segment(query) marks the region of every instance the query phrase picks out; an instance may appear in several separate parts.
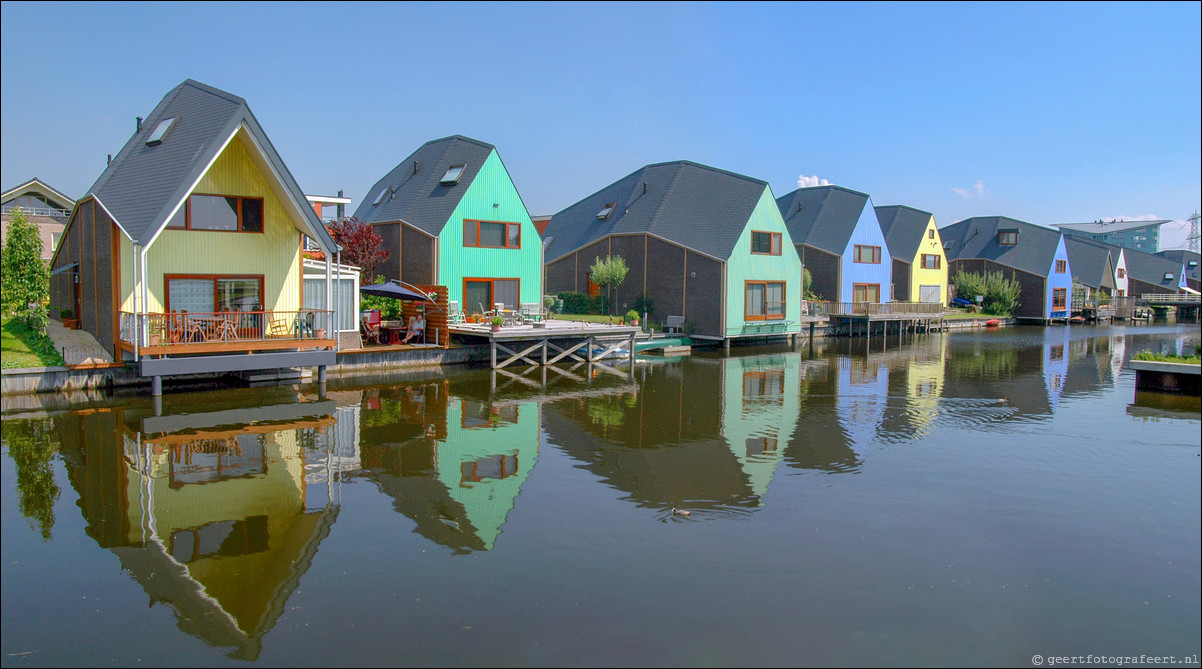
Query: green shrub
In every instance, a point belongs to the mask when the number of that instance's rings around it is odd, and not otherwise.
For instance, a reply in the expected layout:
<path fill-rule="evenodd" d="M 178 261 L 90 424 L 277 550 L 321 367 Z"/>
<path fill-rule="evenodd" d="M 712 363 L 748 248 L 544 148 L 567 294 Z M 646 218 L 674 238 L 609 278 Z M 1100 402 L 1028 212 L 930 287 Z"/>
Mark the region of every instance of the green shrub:
<path fill-rule="evenodd" d="M 994 315 L 1011 316 L 1020 304 L 1021 287 L 1017 280 L 1006 279 L 1000 271 L 983 274 L 959 272 L 953 277 L 952 282 L 956 289 L 956 295 L 971 301 L 978 295 L 984 296 L 981 306 L 983 313 Z"/>
<path fill-rule="evenodd" d="M 589 312 L 590 314 L 607 315 L 609 314 L 610 306 L 610 299 L 605 295 L 598 295 L 592 298 Z"/>
<path fill-rule="evenodd" d="M 589 314 L 593 302 L 587 294 L 577 292 L 565 291 L 558 293 L 558 299 L 562 300 L 564 304 L 564 313 L 569 314 Z"/>
<path fill-rule="evenodd" d="M 640 314 L 646 314 L 651 315 L 654 311 L 654 303 L 653 299 L 644 294 L 635 299 L 632 304 L 632 308 Z"/>

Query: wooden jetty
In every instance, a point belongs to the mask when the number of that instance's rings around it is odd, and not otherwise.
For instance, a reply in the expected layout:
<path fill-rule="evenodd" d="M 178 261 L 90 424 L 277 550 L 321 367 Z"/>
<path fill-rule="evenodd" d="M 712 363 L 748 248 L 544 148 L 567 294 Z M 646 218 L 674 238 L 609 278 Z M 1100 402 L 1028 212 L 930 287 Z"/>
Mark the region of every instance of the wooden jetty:
<path fill-rule="evenodd" d="M 571 321 L 548 320 L 537 323 L 502 326 L 495 332 L 489 324 L 455 324 L 450 326 L 450 334 L 477 341 L 486 340 L 490 350 L 490 368 L 502 369 L 512 364 L 525 364 L 535 366 L 553 365 L 561 361 L 590 363 L 596 360 L 622 357 L 633 361 L 636 350 L 636 337 L 642 331 L 636 326 L 603 324 Z"/>

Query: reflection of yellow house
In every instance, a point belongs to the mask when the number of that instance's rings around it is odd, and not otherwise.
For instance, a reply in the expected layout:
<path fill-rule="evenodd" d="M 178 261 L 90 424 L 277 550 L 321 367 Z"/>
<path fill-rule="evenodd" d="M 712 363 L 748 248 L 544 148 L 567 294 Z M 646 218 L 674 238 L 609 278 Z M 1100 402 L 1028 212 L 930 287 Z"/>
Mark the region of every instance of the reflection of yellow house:
<path fill-rule="evenodd" d="M 794 431 L 800 411 L 800 358 L 796 355 L 771 355 L 750 357 L 732 357 L 723 361 L 723 395 L 721 432 L 749 480 L 750 486 L 760 505 L 784 453 L 788 441 Z"/>
<path fill-rule="evenodd" d="M 949 298 L 947 288 L 947 261 L 941 239 L 932 214 L 906 206 L 894 205 L 875 207 L 878 219 L 885 236 L 893 262 L 893 299 L 897 301 L 947 303 Z"/>
<path fill-rule="evenodd" d="M 89 532 L 120 558 L 122 565 L 155 601 L 172 607 L 180 629 L 218 646 L 232 647 L 231 656 L 249 660 L 258 657 L 262 637 L 272 628 L 338 514 L 329 486 L 331 477 L 319 480 L 314 471 L 332 458 L 334 437 L 333 401 L 146 418 L 136 427 L 122 420 L 107 450 L 117 475 L 79 479 L 81 505 L 97 533 Z M 103 508 L 93 500 L 113 500 Z"/>
<path fill-rule="evenodd" d="M 946 346 L 946 337 L 928 337 L 917 339 L 911 343 L 913 357 L 909 358 L 905 365 L 906 394 L 907 400 L 906 413 L 914 438 L 920 438 L 927 435 L 939 411 L 944 379 L 944 353 Z"/>

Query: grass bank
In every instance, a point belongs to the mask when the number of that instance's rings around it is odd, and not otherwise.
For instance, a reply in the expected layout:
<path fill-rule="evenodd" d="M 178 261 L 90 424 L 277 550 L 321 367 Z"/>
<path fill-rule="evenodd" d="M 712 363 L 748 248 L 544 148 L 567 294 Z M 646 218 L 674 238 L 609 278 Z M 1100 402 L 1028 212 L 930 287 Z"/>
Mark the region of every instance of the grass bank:
<path fill-rule="evenodd" d="M 62 358 L 46 335 L 32 330 L 22 321 L 14 318 L 5 318 L 0 325 L 0 359 L 2 368 L 14 368 L 60 366 L 65 364 Z"/>

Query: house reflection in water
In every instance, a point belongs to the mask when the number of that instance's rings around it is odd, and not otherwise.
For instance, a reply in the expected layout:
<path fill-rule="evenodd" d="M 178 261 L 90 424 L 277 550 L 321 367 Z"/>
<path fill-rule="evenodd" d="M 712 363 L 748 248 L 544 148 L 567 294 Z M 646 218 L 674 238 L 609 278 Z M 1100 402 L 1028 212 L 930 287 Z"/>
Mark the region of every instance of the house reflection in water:
<path fill-rule="evenodd" d="M 272 628 L 338 514 L 337 471 L 350 465 L 339 454 L 334 402 L 298 402 L 293 394 L 289 403 L 254 407 L 228 406 L 201 413 L 153 416 L 131 408 L 81 411 L 61 417 L 62 451 L 72 485 L 77 489 L 90 536 L 118 556 L 123 568 L 143 587 L 153 603 L 172 607 L 180 629 L 215 646 L 231 648 L 230 656 L 251 661 L 258 656 L 262 637 Z"/>
<path fill-rule="evenodd" d="M 783 456 L 799 415 L 800 359 L 794 355 L 763 355 L 718 359 L 698 357 L 685 361 L 670 359 L 650 361 L 638 367 L 639 383 L 622 384 L 552 399 L 545 405 L 544 424 L 549 441 L 583 463 L 585 467 L 640 506 L 657 509 L 686 508 L 694 512 L 753 508 L 761 505 Z"/>
<path fill-rule="evenodd" d="M 474 398 L 469 388 L 456 392 L 447 380 L 429 383 L 366 390 L 361 425 L 363 466 L 382 491 L 394 499 L 394 509 L 416 522 L 415 532 L 458 553 L 492 549 L 527 477 L 538 460 L 540 412 L 538 402 L 493 400 Z"/>

